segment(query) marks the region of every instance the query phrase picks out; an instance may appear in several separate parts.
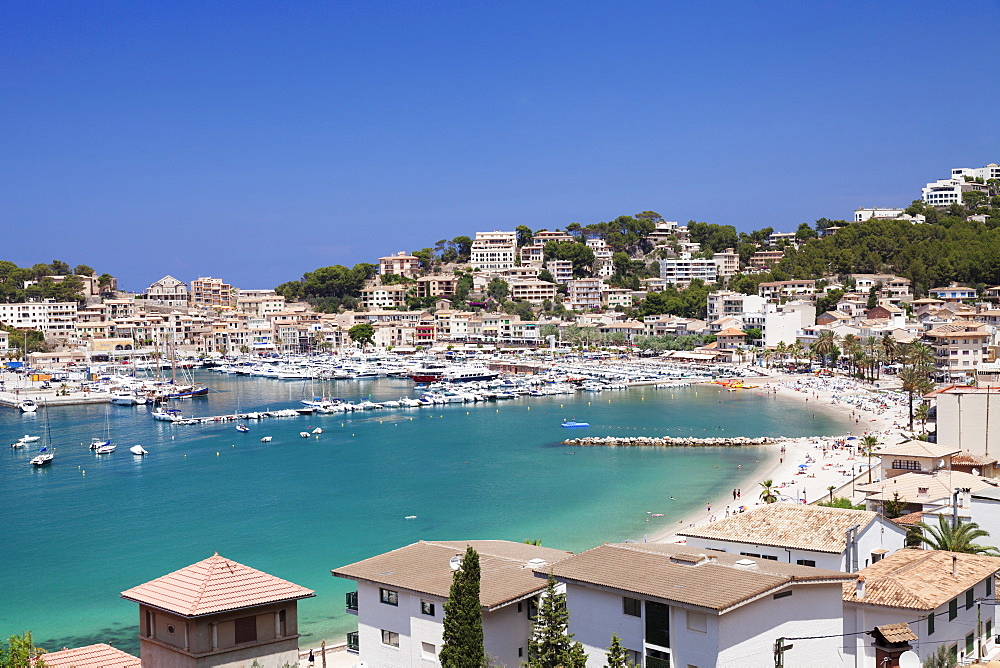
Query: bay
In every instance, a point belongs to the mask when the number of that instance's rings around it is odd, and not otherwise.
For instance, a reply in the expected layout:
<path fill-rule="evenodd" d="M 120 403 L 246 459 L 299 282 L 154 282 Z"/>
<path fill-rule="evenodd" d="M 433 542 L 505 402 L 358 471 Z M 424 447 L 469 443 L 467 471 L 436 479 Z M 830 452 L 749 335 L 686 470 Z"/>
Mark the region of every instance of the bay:
<path fill-rule="evenodd" d="M 561 439 L 578 435 L 765 436 L 827 435 L 847 432 L 847 423 L 827 414 L 814 414 L 795 402 L 751 391 L 724 392 L 711 384 L 669 389 L 639 388 L 626 391 L 523 398 L 509 401 L 251 421 L 249 433 L 236 432 L 233 423 L 179 426 L 153 421 L 147 407 L 93 406 L 49 407 L 29 416 L 3 409 L 0 420 L 0 498 L 4 504 L 0 534 L 0 637 L 32 630 L 39 645 L 51 649 L 105 641 L 137 654 L 137 605 L 118 598 L 121 591 L 218 553 L 315 590 L 318 596 L 300 603 L 302 644 L 341 639 L 357 619 L 344 613 L 344 596 L 355 584 L 329 575 L 333 568 L 420 540 L 539 539 L 546 546 L 579 551 L 607 541 L 638 540 L 702 509 L 706 502 L 741 484 L 766 459 L 758 448 L 579 448 L 560 445 Z M 195 377 L 214 388 L 208 398 L 172 403 L 191 417 L 293 407 L 303 398 L 320 395 L 387 400 L 414 394 L 409 380 L 331 381 L 283 381 L 199 372 Z M 38 448 L 12 449 L 5 446 L 25 433 L 42 434 L 46 413 L 57 455 L 51 467 L 36 469 L 27 463 Z M 107 415 L 117 452 L 100 457 L 88 449 L 90 438 L 103 435 Z M 591 429 L 570 431 L 559 426 L 564 418 L 590 422 Z M 150 452 L 144 459 L 132 456 L 127 449 L 138 442 Z M 319 437 L 300 438 L 299 431 L 322 427 Z"/>

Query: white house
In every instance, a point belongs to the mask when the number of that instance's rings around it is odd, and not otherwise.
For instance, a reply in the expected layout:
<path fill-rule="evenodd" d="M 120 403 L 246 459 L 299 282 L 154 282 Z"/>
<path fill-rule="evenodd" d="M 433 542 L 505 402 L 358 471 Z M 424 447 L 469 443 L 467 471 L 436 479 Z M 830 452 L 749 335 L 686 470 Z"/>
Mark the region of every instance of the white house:
<path fill-rule="evenodd" d="M 854 572 L 904 547 L 906 530 L 874 512 L 787 503 L 770 504 L 705 525 L 680 532 L 691 549 L 711 549 L 763 559 L 848 572 Z"/>
<path fill-rule="evenodd" d="M 919 639 L 910 644 L 923 662 L 936 651 L 941 644 L 947 646 L 958 660 L 976 656 L 981 641 L 984 653 L 995 649 L 993 634 L 995 605 L 986 602 L 977 611 L 977 599 L 993 599 L 994 576 L 1000 568 L 1000 558 L 942 551 L 905 549 L 895 553 L 859 572 L 857 582 L 843 585 L 844 644 L 843 650 L 851 665 L 876 668 L 875 656 L 870 639 L 864 632 L 885 624 L 906 622 Z M 981 616 L 982 632 L 977 634 L 977 614 Z"/>
<path fill-rule="evenodd" d="M 618 635 L 633 664 L 655 668 L 670 666 L 705 668 L 715 666 L 765 666 L 773 664 L 773 643 L 778 637 L 831 636 L 797 644 L 785 654 L 786 666 L 838 666 L 842 630 L 842 585 L 856 580 L 852 574 L 663 543 L 605 544 L 561 561 L 551 567 L 554 577 L 566 585 L 567 605 L 570 613 L 569 628 L 589 655 L 588 667 L 603 667 L 612 632 Z"/>
<path fill-rule="evenodd" d="M 189 297 L 189 293 L 187 284 L 169 275 L 167 275 L 150 285 L 145 292 L 147 300 L 151 303 L 174 307 L 183 308 L 188 305 Z"/>
<path fill-rule="evenodd" d="M 361 659 L 370 666 L 436 665 L 442 641 L 444 609 L 453 578 L 452 557 L 463 555 L 468 545 L 480 554 L 484 643 L 487 655 L 499 665 L 517 666 L 526 658 L 533 616 L 539 595 L 545 588 L 546 581 L 535 576 L 533 568 L 547 568 L 569 556 L 570 552 L 501 540 L 462 541 L 420 542 L 333 570 L 332 575 L 356 581 L 359 588 L 354 595 L 348 595 L 348 612 L 358 615 L 358 633 L 348 641 L 356 646 Z"/>

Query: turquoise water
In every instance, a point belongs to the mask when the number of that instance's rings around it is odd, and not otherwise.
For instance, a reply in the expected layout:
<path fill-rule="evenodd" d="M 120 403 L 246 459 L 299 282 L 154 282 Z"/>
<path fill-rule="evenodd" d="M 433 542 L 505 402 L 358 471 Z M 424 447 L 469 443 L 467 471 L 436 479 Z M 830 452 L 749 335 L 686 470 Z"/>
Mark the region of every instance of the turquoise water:
<path fill-rule="evenodd" d="M 353 583 L 330 576 L 330 569 L 416 541 L 485 538 L 542 540 L 546 546 L 578 551 L 606 541 L 642 538 L 689 515 L 743 481 L 764 459 L 758 449 L 573 448 L 558 444 L 564 437 L 584 435 L 814 435 L 844 433 L 847 424 L 789 401 L 747 391 L 726 393 L 705 385 L 699 387 L 524 398 L 507 402 L 263 420 L 242 435 L 231 423 L 179 427 L 151 420 L 146 407 L 92 406 L 49 408 L 27 416 L 8 409 L 0 411 L 0 496 L 6 509 L 0 535 L 0 637 L 32 629 L 39 644 L 50 649 L 106 641 L 137 654 L 137 606 L 119 598 L 120 591 L 208 557 L 214 552 L 316 590 L 318 597 L 299 603 L 303 644 L 337 637 L 356 627 L 356 618 L 344 614 L 343 592 L 353 590 Z M 318 394 L 387 400 L 412 395 L 412 382 L 392 379 L 330 382 L 324 387 L 308 382 L 202 374 L 215 391 L 207 398 L 174 403 L 192 416 L 298 406 L 298 400 Z M 25 433 L 42 435 L 46 410 L 57 455 L 51 467 L 36 470 L 27 463 L 37 448 L 14 450 L 6 446 Z M 86 447 L 92 437 L 103 435 L 107 412 L 117 452 L 99 458 Z M 560 428 L 563 417 L 592 423 L 587 431 Z M 326 431 L 317 438 L 301 439 L 298 432 L 319 425 Z M 135 459 L 126 449 L 140 442 L 150 454 Z M 664 514 L 659 523 L 647 521 L 649 512 Z"/>

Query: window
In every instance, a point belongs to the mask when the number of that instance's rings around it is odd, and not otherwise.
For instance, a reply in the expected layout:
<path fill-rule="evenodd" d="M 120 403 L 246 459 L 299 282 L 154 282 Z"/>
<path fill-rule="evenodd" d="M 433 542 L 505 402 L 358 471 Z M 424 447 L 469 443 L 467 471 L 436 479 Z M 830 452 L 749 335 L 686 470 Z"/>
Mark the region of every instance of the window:
<path fill-rule="evenodd" d="M 399 634 L 395 632 L 384 630 L 381 630 L 382 642 L 385 645 L 393 647 L 399 647 Z"/>
<path fill-rule="evenodd" d="M 707 616 L 706 614 L 690 611 L 686 611 L 686 625 L 688 630 L 703 633 L 707 633 Z"/>
<path fill-rule="evenodd" d="M 648 644 L 656 645 L 662 647 L 670 647 L 669 618 L 669 606 L 665 604 L 652 601 L 645 601 L 645 637 Z"/>
<path fill-rule="evenodd" d="M 626 649 L 625 650 L 629 664 L 636 666 L 642 666 L 642 656 L 640 652 L 635 650 Z"/>
<path fill-rule="evenodd" d="M 928 636 L 933 635 L 935 628 L 935 615 L 933 612 L 928 615 L 927 619 L 928 627 Z"/>
<path fill-rule="evenodd" d="M 796 564 L 806 566 L 813 567 L 817 566 L 815 560 L 800 559 L 796 561 Z"/>
<path fill-rule="evenodd" d="M 958 615 L 958 599 L 956 598 L 950 601 L 949 604 L 948 617 L 949 621 L 956 619 Z"/>
<path fill-rule="evenodd" d="M 425 642 L 421 642 L 421 655 L 423 659 L 430 659 L 432 660 L 437 658 L 436 651 L 436 646 L 433 644 Z"/>
<path fill-rule="evenodd" d="M 790 590 L 779 592 L 773 595 L 773 599 L 777 600 L 783 598 L 793 596 L 793 592 L 794 591 Z"/>
<path fill-rule="evenodd" d="M 906 470 L 921 471 L 921 465 L 919 461 L 911 460 L 893 460 L 891 468 L 897 470 Z"/>
<path fill-rule="evenodd" d="M 974 632 L 970 632 L 965 638 L 965 655 L 971 655 L 974 651 Z"/>
<path fill-rule="evenodd" d="M 637 599 L 627 597 L 623 597 L 623 612 L 625 615 L 641 617 L 641 601 Z"/>
<path fill-rule="evenodd" d="M 985 633 L 984 642 L 989 642 L 992 637 L 992 619 L 987 619 L 985 622 Z"/>
<path fill-rule="evenodd" d="M 256 616 L 249 616 L 235 619 L 235 643 L 240 644 L 249 642 L 253 642 L 257 640 L 257 633 Z"/>
<path fill-rule="evenodd" d="M 278 635 L 283 637 L 286 633 L 286 626 L 287 618 L 286 611 L 287 610 L 283 609 L 278 612 Z"/>
<path fill-rule="evenodd" d="M 380 588 L 380 599 L 382 603 L 391 605 L 398 606 L 398 592 L 391 590 Z"/>
<path fill-rule="evenodd" d="M 970 588 L 970 590 L 967 590 L 966 594 L 965 609 L 971 609 L 974 604 L 974 588 Z"/>
<path fill-rule="evenodd" d="M 435 604 L 432 602 L 421 600 L 421 612 L 423 615 L 434 616 L 435 614 Z"/>
<path fill-rule="evenodd" d="M 985 593 L 986 597 L 992 596 L 993 592 L 993 577 L 992 575 L 986 579 L 986 589 Z"/>

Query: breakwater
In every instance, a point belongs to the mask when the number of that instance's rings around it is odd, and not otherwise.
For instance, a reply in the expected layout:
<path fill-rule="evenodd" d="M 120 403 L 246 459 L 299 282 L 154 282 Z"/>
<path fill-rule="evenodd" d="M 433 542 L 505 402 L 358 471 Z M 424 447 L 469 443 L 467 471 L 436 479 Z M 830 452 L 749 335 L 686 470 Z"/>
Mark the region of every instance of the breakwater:
<path fill-rule="evenodd" d="M 648 446 L 671 447 L 692 447 L 705 446 L 728 447 L 755 446 L 773 444 L 787 439 L 779 437 L 722 437 L 718 438 L 672 437 L 612 437 L 587 437 L 563 440 L 561 444 L 568 445 L 593 446 Z"/>

